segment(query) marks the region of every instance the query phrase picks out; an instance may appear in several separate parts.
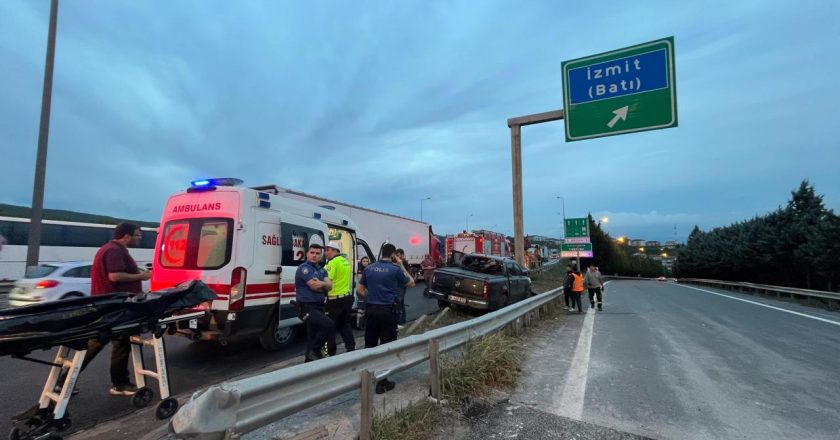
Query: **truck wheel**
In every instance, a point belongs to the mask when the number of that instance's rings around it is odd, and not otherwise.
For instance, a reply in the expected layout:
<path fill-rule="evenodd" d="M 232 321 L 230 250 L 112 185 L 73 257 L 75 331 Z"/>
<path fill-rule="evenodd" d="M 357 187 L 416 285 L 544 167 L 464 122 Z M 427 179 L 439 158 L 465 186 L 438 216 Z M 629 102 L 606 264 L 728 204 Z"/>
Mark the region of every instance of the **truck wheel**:
<path fill-rule="evenodd" d="M 262 332 L 259 339 L 261 347 L 268 351 L 277 351 L 289 345 L 294 341 L 297 334 L 297 326 L 278 327 L 279 321 L 275 315 L 271 320 L 271 324 Z"/>

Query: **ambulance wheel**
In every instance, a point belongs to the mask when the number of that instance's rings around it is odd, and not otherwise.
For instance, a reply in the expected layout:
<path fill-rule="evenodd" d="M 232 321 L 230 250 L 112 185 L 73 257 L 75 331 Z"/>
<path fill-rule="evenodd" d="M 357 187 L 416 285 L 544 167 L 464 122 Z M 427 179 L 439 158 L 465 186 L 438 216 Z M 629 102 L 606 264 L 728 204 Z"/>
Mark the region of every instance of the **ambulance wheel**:
<path fill-rule="evenodd" d="M 133 405 L 137 408 L 144 408 L 149 405 L 155 395 L 152 389 L 148 387 L 142 387 L 133 395 L 131 401 Z"/>
<path fill-rule="evenodd" d="M 157 406 L 155 414 L 158 419 L 162 420 L 170 418 L 179 409 L 179 404 L 177 400 L 173 397 L 169 397 L 161 401 Z"/>
<path fill-rule="evenodd" d="M 277 351 L 293 343 L 295 340 L 297 333 L 298 326 L 291 326 L 279 327 L 279 322 L 276 317 L 271 319 L 271 323 L 261 334 L 259 338 L 261 347 L 268 351 Z"/>

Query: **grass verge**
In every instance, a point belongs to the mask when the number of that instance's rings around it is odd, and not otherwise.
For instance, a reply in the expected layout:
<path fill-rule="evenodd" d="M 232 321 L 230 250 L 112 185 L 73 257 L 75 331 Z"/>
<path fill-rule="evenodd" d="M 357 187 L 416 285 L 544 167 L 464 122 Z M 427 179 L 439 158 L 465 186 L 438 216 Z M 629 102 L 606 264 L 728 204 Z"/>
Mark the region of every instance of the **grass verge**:
<path fill-rule="evenodd" d="M 373 440 L 395 440 L 399 439 L 410 440 L 430 440 L 435 438 L 440 434 L 444 425 L 446 409 L 427 400 L 424 400 L 387 415 L 376 415 L 373 420 L 371 436 Z"/>
<path fill-rule="evenodd" d="M 520 360 L 518 339 L 503 332 L 498 332 L 469 343 L 460 354 L 446 357 L 443 361 L 441 372 L 442 378 L 442 390 L 446 399 L 451 403 L 447 405 L 438 405 L 426 400 L 421 401 L 393 413 L 374 417 L 372 429 L 372 438 L 376 440 L 431 440 L 445 434 L 453 417 L 460 417 L 457 406 L 453 406 L 469 396 L 476 397 L 484 396 L 491 390 L 497 388 L 508 388 L 514 385 L 520 373 Z"/>
<path fill-rule="evenodd" d="M 495 388 L 506 389 L 515 384 L 520 374 L 520 362 L 522 358 L 519 348 L 518 339 L 503 332 L 498 332 L 469 343 L 463 352 L 445 359 L 442 368 L 442 392 L 447 400 L 459 400 L 469 396 L 480 397 L 486 395 L 490 390 Z"/>

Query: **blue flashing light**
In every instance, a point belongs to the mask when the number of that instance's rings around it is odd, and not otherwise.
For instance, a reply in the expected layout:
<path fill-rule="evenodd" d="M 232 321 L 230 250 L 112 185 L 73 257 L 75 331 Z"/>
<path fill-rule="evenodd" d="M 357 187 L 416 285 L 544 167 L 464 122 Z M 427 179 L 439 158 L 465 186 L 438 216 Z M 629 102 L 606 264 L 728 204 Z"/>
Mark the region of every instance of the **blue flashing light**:
<path fill-rule="evenodd" d="M 315 212 L 313 216 L 316 219 L 321 219 L 321 214 L 317 212 Z"/>
<path fill-rule="evenodd" d="M 349 223 L 348 220 L 342 220 L 342 225 L 344 226 L 348 226 Z"/>
<path fill-rule="evenodd" d="M 262 208 L 269 208 L 271 207 L 271 203 L 268 201 L 264 200 L 260 200 L 259 203 L 259 207 Z"/>
<path fill-rule="evenodd" d="M 270 194 L 263 192 L 258 192 L 258 199 L 261 200 L 269 200 L 270 198 Z"/>
<path fill-rule="evenodd" d="M 197 188 L 201 187 L 220 186 L 236 186 L 241 184 L 244 182 L 240 179 L 232 178 L 212 178 L 206 179 L 195 180 L 191 182 L 192 187 L 196 187 Z"/>

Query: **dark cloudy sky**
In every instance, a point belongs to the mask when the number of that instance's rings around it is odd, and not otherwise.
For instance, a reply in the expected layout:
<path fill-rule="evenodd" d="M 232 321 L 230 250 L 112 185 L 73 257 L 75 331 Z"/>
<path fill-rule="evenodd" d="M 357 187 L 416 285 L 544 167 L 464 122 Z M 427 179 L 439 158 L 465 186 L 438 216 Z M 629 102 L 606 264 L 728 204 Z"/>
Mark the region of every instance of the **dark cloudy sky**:
<path fill-rule="evenodd" d="M 561 122 L 523 128 L 523 155 L 526 233 L 560 236 L 561 195 L 568 216 L 609 216 L 608 233 L 651 239 L 684 239 L 695 223 L 706 229 L 762 214 L 782 205 L 802 179 L 810 179 L 832 209 L 840 210 L 840 18 L 840 2 L 834 1 L 515 1 L 172 1 L 63 0 L 60 5 L 45 206 L 156 221 L 168 195 L 205 176 L 234 176 L 253 186 L 271 183 L 416 218 L 424 196 L 424 218 L 443 234 L 470 226 L 512 233 L 509 117 L 562 108 L 561 61 L 674 35 L 680 127 L 566 144 Z M 0 8 L 0 202 L 30 205 L 37 138 L 49 5 L 48 0 L 2 0 Z"/>

